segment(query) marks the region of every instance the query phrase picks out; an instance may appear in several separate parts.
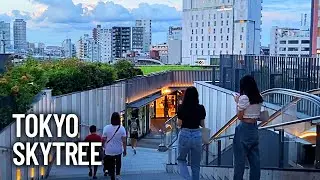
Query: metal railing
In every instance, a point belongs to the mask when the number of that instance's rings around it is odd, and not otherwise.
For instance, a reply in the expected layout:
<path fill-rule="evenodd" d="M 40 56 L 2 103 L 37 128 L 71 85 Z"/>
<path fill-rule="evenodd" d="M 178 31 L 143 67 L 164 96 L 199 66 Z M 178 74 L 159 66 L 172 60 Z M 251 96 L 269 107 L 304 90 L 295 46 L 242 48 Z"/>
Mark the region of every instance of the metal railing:
<path fill-rule="evenodd" d="M 164 123 L 164 131 L 162 132 L 161 145 L 167 149 L 171 147 L 177 140 L 178 139 L 179 129 L 177 125 L 177 120 L 178 118 L 176 114 L 175 116 L 171 118 Z"/>

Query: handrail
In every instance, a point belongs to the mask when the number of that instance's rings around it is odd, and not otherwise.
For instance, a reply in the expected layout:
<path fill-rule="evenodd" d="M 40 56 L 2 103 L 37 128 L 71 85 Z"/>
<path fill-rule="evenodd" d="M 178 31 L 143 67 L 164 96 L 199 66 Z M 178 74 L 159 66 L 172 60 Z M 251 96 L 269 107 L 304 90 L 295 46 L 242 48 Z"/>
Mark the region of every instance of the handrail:
<path fill-rule="evenodd" d="M 281 123 L 273 125 L 261 127 L 258 129 L 261 130 L 275 128 L 279 127 L 288 126 L 301 123 L 310 122 L 312 123 L 312 121 L 319 120 L 320 120 L 320 116 L 314 116 L 316 117 L 311 117 L 297 120 L 283 123 Z M 214 139 L 215 140 L 222 139 L 230 137 L 232 137 L 236 134 L 231 134 L 229 135 L 221 136 Z"/>
<path fill-rule="evenodd" d="M 168 124 L 168 123 L 173 120 L 178 116 L 176 115 L 167 120 L 164 124 Z"/>
<path fill-rule="evenodd" d="M 302 99 L 306 99 L 314 103 L 318 106 L 320 107 L 320 97 L 319 97 L 314 94 L 320 94 L 320 89 L 316 89 L 305 92 L 281 88 L 274 88 L 262 92 L 261 95 L 264 96 L 270 94 L 284 94 L 292 96 L 293 96 L 297 97 L 283 107 L 281 108 L 271 115 L 268 121 L 260 123 L 259 125 L 260 127 L 264 126 L 275 119 L 277 117 L 281 114 L 281 112 L 285 110 L 289 107 L 290 107 L 292 103 L 295 103 Z M 210 138 L 209 144 L 210 144 L 235 122 L 237 121 L 237 117 L 236 115 L 233 117 L 221 128 Z"/>

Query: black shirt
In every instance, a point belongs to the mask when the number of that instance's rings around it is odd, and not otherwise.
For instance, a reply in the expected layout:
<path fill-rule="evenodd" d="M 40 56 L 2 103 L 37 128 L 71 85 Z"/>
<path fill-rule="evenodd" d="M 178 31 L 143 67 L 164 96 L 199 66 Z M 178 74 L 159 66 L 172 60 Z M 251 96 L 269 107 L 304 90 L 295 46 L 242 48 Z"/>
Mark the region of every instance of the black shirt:
<path fill-rule="evenodd" d="M 181 128 L 196 129 L 198 129 L 200 125 L 201 120 L 204 120 L 206 116 L 206 114 L 205 109 L 203 105 L 198 105 L 192 108 L 184 108 L 181 104 L 178 108 L 178 113 L 177 111 L 178 119 L 182 120 L 182 124 Z"/>

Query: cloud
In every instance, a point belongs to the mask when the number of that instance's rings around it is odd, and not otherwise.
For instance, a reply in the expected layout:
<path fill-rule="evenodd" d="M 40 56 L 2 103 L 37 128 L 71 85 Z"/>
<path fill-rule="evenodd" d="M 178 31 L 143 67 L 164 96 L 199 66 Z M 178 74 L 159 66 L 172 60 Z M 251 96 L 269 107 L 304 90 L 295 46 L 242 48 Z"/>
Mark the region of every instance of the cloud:
<path fill-rule="evenodd" d="M 21 11 L 17 10 L 12 10 L 11 12 L 7 13 L 0 14 L 0 20 L 8 22 L 14 21 L 12 20 L 17 19 L 31 20 L 32 18 L 31 14 L 28 12 Z"/>

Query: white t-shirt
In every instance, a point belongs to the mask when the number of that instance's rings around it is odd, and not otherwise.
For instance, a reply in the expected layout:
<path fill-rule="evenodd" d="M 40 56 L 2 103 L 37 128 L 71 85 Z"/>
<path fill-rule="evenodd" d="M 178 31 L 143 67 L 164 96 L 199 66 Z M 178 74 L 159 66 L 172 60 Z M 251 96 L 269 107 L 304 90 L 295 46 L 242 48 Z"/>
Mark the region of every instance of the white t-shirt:
<path fill-rule="evenodd" d="M 113 155 L 111 156 L 122 154 L 123 152 L 123 146 L 122 137 L 126 137 L 126 131 L 124 127 L 122 126 L 121 125 L 118 131 L 115 135 L 114 134 L 117 129 L 120 126 L 116 125 L 117 126 L 109 125 L 108 125 L 103 128 L 103 133 L 102 137 L 107 137 L 107 139 L 105 143 L 104 146 L 104 150 L 106 155 Z M 111 141 L 108 143 L 106 143 L 111 138 L 112 138 Z M 113 138 L 112 139 L 113 134 L 114 136 Z"/>

